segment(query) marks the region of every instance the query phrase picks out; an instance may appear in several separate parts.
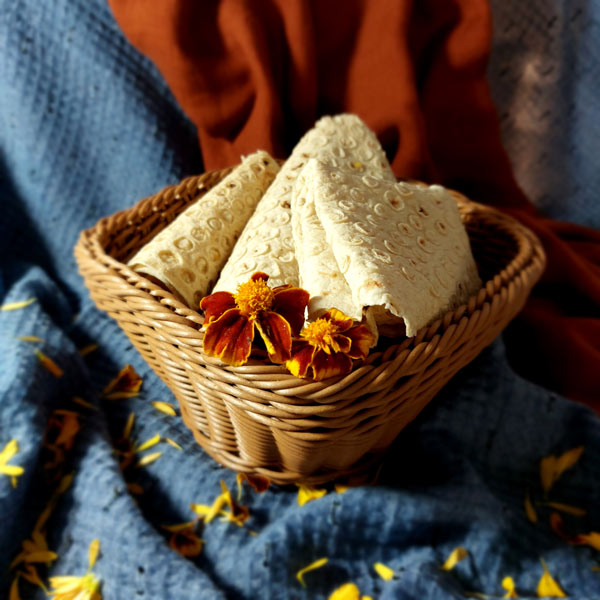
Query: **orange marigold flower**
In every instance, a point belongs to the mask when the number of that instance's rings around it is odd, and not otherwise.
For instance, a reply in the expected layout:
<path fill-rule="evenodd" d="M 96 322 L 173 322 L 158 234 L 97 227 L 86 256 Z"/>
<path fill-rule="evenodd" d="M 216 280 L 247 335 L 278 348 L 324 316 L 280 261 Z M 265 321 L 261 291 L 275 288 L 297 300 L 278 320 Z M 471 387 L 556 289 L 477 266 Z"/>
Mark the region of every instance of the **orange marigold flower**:
<path fill-rule="evenodd" d="M 238 286 L 236 294 L 223 291 L 214 293 L 202 299 L 200 307 L 205 313 L 205 331 L 203 345 L 204 352 L 234 366 L 240 366 L 247 362 L 250 355 L 256 327 L 264 342 L 271 361 L 277 363 L 285 363 L 290 357 L 293 336 L 298 334 L 304 322 L 304 313 L 310 296 L 305 290 L 287 285 L 272 288 L 267 285 L 268 275 L 259 271 L 253 274 L 249 281 Z"/>
<path fill-rule="evenodd" d="M 301 339 L 294 341 L 291 359 L 286 362 L 286 366 L 291 373 L 298 377 L 305 377 L 311 367 L 314 380 L 320 380 L 335 376 L 349 373 L 352 368 L 352 359 L 361 359 L 366 357 L 370 349 L 375 343 L 375 336 L 365 325 L 356 324 L 353 320 L 337 309 L 331 309 L 320 318 L 306 325 L 301 332 Z"/>

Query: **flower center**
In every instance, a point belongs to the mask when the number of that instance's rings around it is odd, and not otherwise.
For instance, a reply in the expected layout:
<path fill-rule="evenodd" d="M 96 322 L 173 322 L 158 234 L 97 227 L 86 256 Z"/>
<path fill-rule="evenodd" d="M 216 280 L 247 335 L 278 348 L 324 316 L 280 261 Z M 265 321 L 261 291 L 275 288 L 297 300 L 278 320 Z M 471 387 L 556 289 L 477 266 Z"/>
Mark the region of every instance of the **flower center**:
<path fill-rule="evenodd" d="M 274 298 L 274 294 L 271 288 L 269 287 L 264 279 L 258 279 L 254 281 L 251 280 L 238 286 L 237 291 L 234 298 L 236 305 L 245 316 L 256 316 L 258 312 L 268 310 L 271 308 Z"/>
<path fill-rule="evenodd" d="M 332 337 L 337 331 L 336 325 L 324 318 L 320 318 L 315 321 L 306 325 L 301 332 L 302 337 L 308 341 L 312 345 L 324 349 L 329 347 L 335 345 Z"/>

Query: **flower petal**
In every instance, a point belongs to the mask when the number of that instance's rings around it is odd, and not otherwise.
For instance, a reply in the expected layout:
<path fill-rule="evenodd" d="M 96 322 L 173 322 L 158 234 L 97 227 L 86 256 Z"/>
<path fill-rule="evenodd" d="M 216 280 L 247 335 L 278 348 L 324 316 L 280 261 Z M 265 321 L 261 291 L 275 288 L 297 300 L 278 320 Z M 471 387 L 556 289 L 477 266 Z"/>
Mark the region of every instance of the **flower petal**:
<path fill-rule="evenodd" d="M 271 361 L 277 363 L 284 363 L 290 359 L 292 343 L 290 325 L 284 317 L 272 311 L 263 311 L 259 315 L 256 321 L 256 325 L 264 342 Z"/>
<path fill-rule="evenodd" d="M 246 317 L 242 315 L 238 309 L 229 309 L 218 319 L 209 323 L 204 334 L 203 349 L 206 354 L 220 358 L 223 362 L 235 366 L 243 365 L 250 355 L 252 342 L 254 337 L 254 323 Z"/>
<path fill-rule="evenodd" d="M 337 309 L 333 308 L 321 316 L 331 322 L 336 326 L 339 332 L 344 332 L 350 329 L 354 322 L 353 320 L 342 312 Z"/>
<path fill-rule="evenodd" d="M 222 291 L 220 292 L 216 292 L 203 298 L 200 303 L 199 307 L 205 314 L 205 323 L 209 323 L 219 318 L 228 310 L 235 307 L 234 295 L 230 292 Z"/>
<path fill-rule="evenodd" d="M 287 287 L 286 289 L 274 288 L 274 299 L 272 307 L 273 311 L 281 315 L 290 325 L 294 335 L 298 335 L 305 321 L 304 314 L 309 300 L 309 296 L 308 292 L 300 288 L 294 287 Z"/>
<path fill-rule="evenodd" d="M 375 336 L 366 325 L 358 325 L 343 333 L 353 342 L 349 352 L 347 354 L 352 358 L 361 359 L 367 356 L 371 347 L 375 344 Z"/>
<path fill-rule="evenodd" d="M 286 362 L 286 367 L 293 376 L 302 377 L 306 376 L 308 369 L 311 365 L 316 348 L 305 342 L 294 342 L 293 346 L 291 359 Z"/>
<path fill-rule="evenodd" d="M 351 339 L 345 335 L 337 334 L 332 335 L 332 348 L 334 352 L 342 352 L 346 354 L 350 353 L 352 343 Z"/>
<path fill-rule="evenodd" d="M 255 272 L 251 277 L 251 281 L 256 281 L 260 279 L 264 280 L 266 282 L 268 281 L 269 277 L 270 276 L 263 272 Z"/>
<path fill-rule="evenodd" d="M 453 569 L 458 563 L 468 556 L 468 551 L 463 547 L 458 546 L 454 549 L 447 558 L 441 568 L 448 571 Z"/>
<path fill-rule="evenodd" d="M 338 353 L 327 354 L 321 350 L 317 350 L 314 355 L 312 363 L 313 378 L 317 381 L 340 375 L 348 374 L 352 368 L 352 360 L 346 354 Z"/>

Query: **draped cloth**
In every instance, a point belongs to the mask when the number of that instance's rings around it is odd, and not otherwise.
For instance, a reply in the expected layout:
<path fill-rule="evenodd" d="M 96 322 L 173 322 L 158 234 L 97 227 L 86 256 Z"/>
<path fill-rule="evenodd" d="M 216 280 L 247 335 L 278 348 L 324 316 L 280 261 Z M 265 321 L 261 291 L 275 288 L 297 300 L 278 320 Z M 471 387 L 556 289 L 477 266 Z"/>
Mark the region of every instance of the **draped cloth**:
<path fill-rule="evenodd" d="M 507 333 L 508 355 L 517 371 L 543 385 L 600 410 L 600 233 L 577 225 L 550 221 L 537 213 L 517 185 L 501 142 L 498 121 L 485 76 L 492 37 L 491 9 L 485 0 L 377 1 L 228 0 L 212 3 L 179 0 L 147 8 L 144 0 L 108 0 L 115 16 L 130 42 L 157 65 L 186 114 L 195 124 L 206 170 L 235 164 L 241 156 L 262 148 L 284 159 L 302 134 L 322 115 L 343 112 L 355 112 L 377 133 L 397 176 L 416 178 L 458 189 L 474 200 L 499 207 L 514 214 L 541 237 L 549 258 L 547 271 L 522 314 Z"/>
<path fill-rule="evenodd" d="M 191 521 L 193 504 L 210 505 L 221 492 L 221 479 L 235 494 L 236 474 L 213 461 L 196 442 L 178 413 L 175 417 L 156 411 L 153 402 L 177 402 L 110 316 L 95 306 L 76 268 L 73 248 L 83 228 L 201 170 L 237 161 L 243 145 L 213 162 L 205 142 L 199 144 L 197 127 L 170 74 L 161 66 L 168 82 L 152 62 L 129 44 L 105 0 L 6 1 L 0 14 L 0 306 L 23 303 L 15 310 L 0 310 L 0 598 L 9 598 L 14 581 L 22 599 L 48 598 L 42 589 L 27 580 L 23 562 L 10 567 L 25 547 L 40 546 L 42 530 L 53 560 L 32 563 L 45 584 L 52 575 L 84 576 L 92 539 L 101 541 L 94 572 L 100 580 L 103 599 L 327 599 L 336 588 L 351 581 L 363 595 L 382 600 L 446 600 L 484 594 L 496 598 L 506 593 L 501 581 L 509 575 L 520 598 L 537 598 L 537 585 L 544 572 L 540 557 L 571 600 L 588 600 L 598 596 L 597 552 L 588 546 L 571 546 L 554 531 L 548 521 L 555 509 L 545 501 L 572 505 L 586 511 L 583 516 L 563 513 L 567 534 L 600 532 L 600 421 L 589 407 L 570 401 L 517 375 L 507 361 L 506 343 L 534 356 L 533 343 L 553 356 L 556 363 L 548 368 L 555 380 L 570 375 L 563 363 L 568 358 L 572 374 L 587 373 L 586 392 L 594 391 L 594 369 L 578 368 L 592 348 L 595 279 L 584 274 L 597 257 L 592 232 L 544 221 L 531 208 L 522 208 L 502 152 L 496 169 L 473 169 L 469 176 L 453 176 L 465 163 L 455 159 L 454 148 L 442 162 L 439 154 L 446 147 L 445 139 L 433 143 L 431 116 L 414 126 L 409 118 L 388 126 L 378 115 L 364 111 L 378 100 L 390 110 L 401 100 L 410 108 L 410 91 L 390 98 L 396 77 L 373 89 L 363 108 L 354 104 L 367 89 L 358 81 L 344 91 L 344 105 L 332 103 L 340 92 L 331 72 L 321 72 L 312 112 L 300 123 L 301 111 L 291 100 L 271 101 L 283 107 L 277 131 L 255 127 L 259 144 L 283 157 L 317 115 L 342 109 L 358 111 L 380 135 L 398 173 L 442 180 L 483 201 L 512 204 L 519 217 L 536 226 L 547 246 L 551 267 L 529 308 L 538 320 L 527 314 L 449 382 L 420 416 L 403 431 L 382 462 L 378 483 L 339 492 L 327 485 L 327 494 L 300 507 L 295 486 L 272 486 L 262 495 L 245 484 L 240 502 L 249 508 L 250 518 L 242 528 L 215 518 L 199 534 L 205 542 L 199 556 L 186 558 L 169 547 L 172 534 L 163 527 Z M 391 5 L 382 24 L 375 18 L 381 0 L 365 4 L 361 27 L 375 24 L 384 45 L 389 32 L 421 15 L 423 39 L 413 39 L 405 63 L 421 55 L 421 76 L 406 77 L 406 87 L 419 83 L 412 113 L 463 105 L 447 98 L 447 104 L 427 85 L 451 66 L 461 72 L 462 87 L 483 76 L 484 63 L 461 64 L 453 41 L 460 30 L 474 49 L 482 42 L 476 33 L 490 16 L 476 1 L 460 6 L 452 21 L 449 0 L 440 1 L 425 19 L 427 3 L 419 1 L 411 11 Z M 546 53 L 549 30 L 556 48 L 585 47 L 585 73 L 568 61 L 576 95 L 594 105 L 587 81 L 600 68 L 600 43 L 592 25 L 600 22 L 600 5 L 588 29 L 571 39 L 561 25 L 576 16 L 584 0 L 493 0 L 507 27 L 506 36 L 518 40 L 524 31 L 533 57 Z M 320 44 L 330 44 L 340 72 L 375 78 L 360 30 L 350 40 L 328 25 L 324 16 L 313 27 L 328 28 Z M 270 77 L 281 87 L 292 72 L 309 73 L 288 92 L 288 99 L 308 93 L 311 70 L 281 54 L 301 22 L 277 19 L 279 35 L 255 36 L 256 47 L 279 43 L 282 51 L 268 54 L 281 70 Z M 165 6 L 181 5 L 157 1 L 134 18 L 139 36 L 157 41 L 175 29 Z M 562 474 L 547 495 L 540 481 L 540 459 L 583 446 L 580 459 Z M 252 2 L 262 13 L 248 13 L 240 2 L 235 12 L 245 16 L 222 48 L 241 43 L 238 33 L 267 21 L 266 15 L 293 11 L 294 3 Z M 143 377 L 140 393 L 131 398 L 107 399 L 102 392 L 108 383 L 128 363 Z M 211 133 L 226 149 L 238 141 L 267 88 L 246 103 L 246 117 Z M 194 31 L 193 44 L 224 35 L 212 27 L 210 19 L 191 22 L 191 8 L 179 18 Z M 130 467 L 121 469 L 124 430 L 136 448 L 159 435 L 161 441 L 136 455 Z M 562 359 L 552 348 L 558 329 L 550 324 L 580 320 L 580 329 L 562 328 L 563 338 L 580 344 L 567 346 Z M 600 222 L 596 197 L 577 192 L 579 221 L 595 210 Z M 469 551 L 466 558 L 449 571 L 439 568 L 456 546 Z M 53 451 L 59 421 L 70 423 L 70 443 Z M 572 155 L 565 173 L 582 182 L 581 173 L 596 170 L 593 157 L 576 174 Z M 231 76 L 240 91 L 252 78 L 223 68 L 214 77 Z M 592 111 L 578 114 L 577 130 L 595 131 Z M 472 120 L 484 120 L 468 131 L 473 141 L 485 124 L 496 127 L 471 106 Z M 305 575 L 302 587 L 295 574 L 321 557 L 329 563 Z M 494 144 L 471 150 L 472 160 L 484 163 Z M 384 582 L 373 567 L 379 561 L 393 570 L 393 579 Z M 539 518 L 535 524 L 527 520 L 523 498 L 529 497 Z M 350 19 L 362 5 L 346 2 L 338 19 Z M 53 360 L 64 373 L 59 377 L 36 355 L 36 350 Z M 161 457 L 145 466 L 136 466 L 138 458 L 161 451 Z M 407 139 L 427 139 L 415 155 L 405 144 Z M 467 137 L 455 136 L 456 151 L 468 152 Z M 14 488 L 6 466 L 23 468 Z M 540 153 L 537 171 L 551 175 L 549 164 Z M 523 9 L 531 10 L 529 21 L 510 24 Z M 252 61 L 251 46 L 246 45 L 235 55 Z M 135 9 L 136 2 L 115 6 L 115 14 Z M 19 444 L 13 457 L 3 452 L 12 439 Z M 359 59 L 342 59 L 350 50 L 362 48 Z M 547 144 L 546 154 L 556 161 L 556 146 Z M 558 199 L 550 194 L 545 205 L 557 207 Z M 481 109 L 490 101 L 483 85 Z M 212 25 L 228 4 L 221 2 Z M 198 104 L 216 112 L 212 101 Z M 561 213 L 574 217 L 563 202 Z M 450 21 L 438 22 L 440 10 Z"/>

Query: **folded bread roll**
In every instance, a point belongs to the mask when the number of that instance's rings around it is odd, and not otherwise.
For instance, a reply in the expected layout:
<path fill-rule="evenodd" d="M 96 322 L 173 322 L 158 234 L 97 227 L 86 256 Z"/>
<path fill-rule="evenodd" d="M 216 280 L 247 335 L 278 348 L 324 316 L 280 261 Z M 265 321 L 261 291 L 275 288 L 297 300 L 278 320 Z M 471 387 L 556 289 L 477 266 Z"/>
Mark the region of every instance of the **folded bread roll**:
<path fill-rule="evenodd" d="M 131 258 L 128 264 L 132 269 L 157 280 L 164 285 L 192 308 L 197 308 L 201 299 L 209 293 L 243 228 L 279 170 L 279 165 L 267 152 L 259 151 L 243 159 L 241 164 L 197 201 L 191 205 Z"/>
<path fill-rule="evenodd" d="M 316 160 L 309 160 L 295 186 L 293 203 L 298 212 L 321 224 L 337 265 L 347 284 L 336 287 L 336 294 L 329 294 L 323 302 L 328 307 L 336 307 L 358 321 L 362 317 L 364 309 L 369 307 L 379 327 L 392 325 L 400 319 L 405 323 L 406 335 L 410 336 L 448 310 L 463 303 L 481 287 L 466 231 L 461 221 L 456 203 L 447 190 L 439 185 L 426 186 L 404 183 L 394 183 L 368 175 L 358 175 L 347 169 L 332 167 Z M 310 293 L 314 289 L 327 290 L 334 278 L 318 269 L 307 270 L 303 271 L 304 286 Z M 303 231 L 298 248 L 301 263 L 314 260 L 322 246 L 313 246 L 309 237 L 314 228 L 310 225 Z"/>
<path fill-rule="evenodd" d="M 334 167 L 344 167 L 363 174 L 372 173 L 393 180 L 393 175 L 385 155 L 375 135 L 356 115 L 342 114 L 332 117 L 324 117 L 317 122 L 314 128 L 305 134 L 281 169 L 272 185 L 261 200 L 241 235 L 221 273 L 214 290 L 234 292 L 239 284 L 245 282 L 255 271 L 262 271 L 270 276 L 269 283 L 274 286 L 288 284 L 296 286 L 302 283 L 299 278 L 292 228 L 291 202 L 293 185 L 308 159 L 314 157 Z"/>

